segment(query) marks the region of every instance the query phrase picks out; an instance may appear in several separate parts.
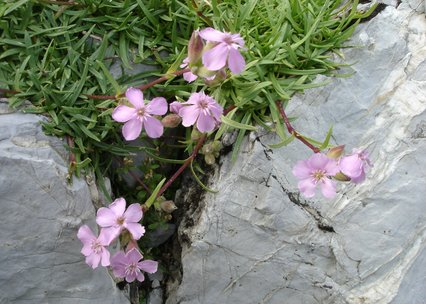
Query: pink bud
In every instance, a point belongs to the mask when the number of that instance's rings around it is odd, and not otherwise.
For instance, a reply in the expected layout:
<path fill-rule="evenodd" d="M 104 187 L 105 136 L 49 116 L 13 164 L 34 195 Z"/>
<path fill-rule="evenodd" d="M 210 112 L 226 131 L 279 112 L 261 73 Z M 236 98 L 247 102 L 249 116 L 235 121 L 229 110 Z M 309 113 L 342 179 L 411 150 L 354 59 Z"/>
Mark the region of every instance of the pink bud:
<path fill-rule="evenodd" d="M 199 60 L 200 60 L 203 50 L 204 46 L 204 44 L 200 36 L 199 35 L 199 31 L 195 30 L 192 34 L 188 44 L 188 56 L 189 62 L 190 64 L 194 64 Z"/>
<path fill-rule="evenodd" d="M 326 155 L 330 158 L 334 159 L 338 159 L 342 155 L 344 151 L 345 145 L 341 145 L 332 148 L 328 151 Z"/>
<path fill-rule="evenodd" d="M 170 128 L 174 128 L 178 126 L 182 121 L 182 119 L 179 115 L 175 114 L 170 114 L 166 116 L 161 120 L 161 122 L 164 127 Z"/>

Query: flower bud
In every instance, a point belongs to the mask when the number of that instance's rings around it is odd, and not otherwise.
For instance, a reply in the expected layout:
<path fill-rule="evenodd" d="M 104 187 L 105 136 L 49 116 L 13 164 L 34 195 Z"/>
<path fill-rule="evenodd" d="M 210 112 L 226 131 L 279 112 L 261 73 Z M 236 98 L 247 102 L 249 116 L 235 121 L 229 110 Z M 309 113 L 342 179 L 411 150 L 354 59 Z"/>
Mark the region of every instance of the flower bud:
<path fill-rule="evenodd" d="M 161 122 L 164 127 L 170 128 L 174 128 L 178 126 L 181 123 L 182 119 L 179 115 L 175 114 L 170 114 L 166 116 L 161 120 Z"/>
<path fill-rule="evenodd" d="M 195 64 L 201 58 L 204 46 L 204 44 L 199 34 L 198 30 L 195 30 L 192 34 L 190 39 L 188 43 L 188 55 L 189 63 L 191 64 Z"/>
<path fill-rule="evenodd" d="M 205 154 L 204 158 L 206 163 L 209 165 L 211 165 L 215 164 L 215 156 L 212 154 Z"/>
<path fill-rule="evenodd" d="M 179 114 L 179 110 L 183 107 L 182 103 L 178 102 L 179 101 L 176 101 L 172 102 L 169 106 L 170 112 L 174 113 L 175 114 Z"/>
<path fill-rule="evenodd" d="M 341 172 L 339 172 L 334 176 L 334 180 L 335 179 L 339 181 L 346 182 L 351 180 L 351 178 L 350 178 Z"/>
<path fill-rule="evenodd" d="M 339 145 L 341 146 L 337 146 L 330 149 L 329 150 L 326 155 L 330 158 L 334 159 L 338 159 L 342 155 L 344 151 L 345 145 Z"/>
<path fill-rule="evenodd" d="M 160 203 L 160 207 L 163 211 L 167 213 L 172 213 L 175 209 L 176 211 L 177 207 L 174 203 L 174 202 L 170 200 L 167 200 Z"/>

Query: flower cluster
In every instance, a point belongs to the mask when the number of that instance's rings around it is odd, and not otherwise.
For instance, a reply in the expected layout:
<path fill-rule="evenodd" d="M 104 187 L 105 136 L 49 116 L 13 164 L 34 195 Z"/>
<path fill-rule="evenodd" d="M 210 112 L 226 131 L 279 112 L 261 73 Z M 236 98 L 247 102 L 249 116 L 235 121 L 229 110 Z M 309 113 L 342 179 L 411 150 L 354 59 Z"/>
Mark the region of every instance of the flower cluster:
<path fill-rule="evenodd" d="M 336 182 L 332 178 L 342 181 L 350 181 L 356 183 L 361 183 L 365 178 L 365 173 L 366 165 L 373 166 L 366 151 L 361 149 L 354 149 L 351 155 L 341 156 L 344 146 L 340 146 L 329 150 L 328 154 L 317 153 L 305 160 L 298 161 L 293 170 L 293 174 L 299 179 L 298 186 L 299 190 L 305 197 L 310 198 L 314 196 L 316 188 L 319 184 L 322 194 L 327 198 L 333 198 L 336 193 Z"/>
<path fill-rule="evenodd" d="M 211 28 L 194 31 L 188 45 L 188 57 L 184 59 L 181 68 L 190 67 L 191 71 L 183 74 L 184 79 L 190 82 L 194 81 L 200 76 L 209 84 L 222 80 L 226 78 L 226 67 L 233 73 L 238 74 L 244 70 L 246 64 L 244 58 L 238 50 L 244 48 L 244 41 L 240 35 L 224 32 Z"/>
<path fill-rule="evenodd" d="M 172 128 L 177 126 L 182 122 L 183 126 L 187 127 L 195 125 L 200 132 L 212 132 L 221 122 L 220 118 L 223 112 L 222 106 L 218 104 L 216 100 L 202 92 L 196 93 L 192 93 L 187 102 L 179 102 L 175 101 L 170 104 L 170 114 L 164 117 L 161 121 L 154 116 L 166 114 L 168 107 L 167 101 L 162 97 L 157 97 L 145 105 L 143 94 L 139 89 L 130 87 L 126 92 L 126 96 L 131 106 L 122 104 L 116 107 L 112 114 L 114 120 L 125 123 L 122 129 L 122 134 L 126 140 L 133 140 L 139 137 L 142 129 L 145 129 L 147 134 L 150 138 L 158 138 L 164 133 L 164 127 Z"/>
<path fill-rule="evenodd" d="M 140 239 L 145 234 L 145 228 L 139 223 L 143 216 L 141 205 L 136 203 L 130 205 L 126 210 L 126 201 L 122 198 L 118 198 L 107 207 L 100 208 L 97 212 L 96 222 L 101 228 L 98 238 L 87 225 L 81 226 L 78 231 L 77 236 L 83 244 L 81 252 L 86 258 L 86 263 L 94 269 L 98 267 L 100 262 L 103 267 L 111 266 L 114 274 L 119 278 L 125 278 L 129 283 L 136 279 L 140 281 L 144 281 L 144 276 L 142 272 L 153 273 L 157 272 L 158 262 L 150 260 L 141 261 L 143 256 L 134 246 L 126 252 L 119 251 L 110 259 L 110 254 L 107 248 L 119 235 L 125 231 L 129 233 L 133 241 Z"/>

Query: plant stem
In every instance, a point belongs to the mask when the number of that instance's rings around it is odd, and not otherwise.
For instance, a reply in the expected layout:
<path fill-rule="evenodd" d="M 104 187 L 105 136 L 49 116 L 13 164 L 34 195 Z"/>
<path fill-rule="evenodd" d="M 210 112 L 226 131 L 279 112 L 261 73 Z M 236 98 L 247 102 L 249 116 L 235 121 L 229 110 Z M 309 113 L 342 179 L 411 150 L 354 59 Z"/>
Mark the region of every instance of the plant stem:
<path fill-rule="evenodd" d="M 320 151 L 321 150 L 310 143 L 299 133 L 293 128 L 286 114 L 285 113 L 282 103 L 278 101 L 276 101 L 276 105 L 279 110 L 280 114 L 282 117 L 289 133 L 293 135 L 299 140 L 303 143 L 315 153 L 319 153 Z"/>
<path fill-rule="evenodd" d="M 16 94 L 20 92 L 15 90 L 4 89 L 0 88 L 0 93 L 11 94 Z"/>
<path fill-rule="evenodd" d="M 176 71 L 170 74 L 167 74 L 147 84 L 136 87 L 142 91 L 143 91 L 155 85 L 170 79 L 170 75 L 178 76 L 190 71 L 189 67 L 188 69 L 184 69 Z M 110 99 L 114 99 L 119 98 L 124 96 L 124 92 L 118 95 L 90 95 L 86 94 L 84 95 L 92 99 L 99 99 L 103 100 Z"/>
<path fill-rule="evenodd" d="M 157 197 L 161 196 L 167 189 L 176 179 L 184 170 L 194 159 L 201 148 L 207 137 L 206 133 L 201 137 L 200 137 L 192 153 L 181 166 L 174 174 L 163 186 L 159 191 L 157 195 Z"/>
<path fill-rule="evenodd" d="M 193 0 L 191 2 L 193 7 L 196 12 L 197 16 L 198 16 L 209 26 L 214 28 L 213 23 L 210 18 L 206 17 L 199 8 L 195 1 Z"/>

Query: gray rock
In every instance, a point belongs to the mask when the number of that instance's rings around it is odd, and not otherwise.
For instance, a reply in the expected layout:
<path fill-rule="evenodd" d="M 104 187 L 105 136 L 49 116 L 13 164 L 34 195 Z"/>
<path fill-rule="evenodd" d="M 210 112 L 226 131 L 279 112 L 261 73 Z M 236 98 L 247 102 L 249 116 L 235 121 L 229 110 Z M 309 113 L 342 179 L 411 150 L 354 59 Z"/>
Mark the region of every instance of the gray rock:
<path fill-rule="evenodd" d="M 39 123 L 42 118 L 34 115 L 2 111 L 7 114 L 0 115 L 0 298 L 0 303 L 32 304 L 47 303 L 130 303 L 119 290 L 105 268 L 92 269 L 86 265 L 80 252 L 82 245 L 76 236 L 79 225 L 88 224 L 94 229 L 95 211 L 90 198 L 89 188 L 83 179 L 73 178 L 73 184 L 67 183 L 67 173 L 66 152 L 63 142 L 56 138 L 44 136 Z"/>
<path fill-rule="evenodd" d="M 424 269 L 426 240 L 426 174 L 423 169 L 426 162 L 426 143 L 424 134 L 426 129 L 426 79 L 423 74 L 426 55 L 426 21 L 424 16 L 401 4 L 397 9 L 390 6 L 370 21 L 359 26 L 350 43 L 359 47 L 344 50 L 346 62 L 353 63 L 354 75 L 349 78 L 336 78 L 326 87 L 309 90 L 293 98 L 287 109 L 288 115 L 300 117 L 294 122 L 295 128 L 304 134 L 321 140 L 331 123 L 334 127 L 334 144 L 347 144 L 347 150 L 357 147 L 366 147 L 370 152 L 374 166 L 368 173 L 368 179 L 361 185 L 339 184 L 337 197 L 331 201 L 321 198 L 306 200 L 299 196 L 297 182 L 291 171 L 296 161 L 307 157 L 313 153 L 299 142 L 293 142 L 287 147 L 271 150 L 267 146 L 280 140 L 272 135 L 259 134 L 246 138 L 239 157 L 234 165 L 227 156 L 212 178 L 210 187 L 220 191 L 216 194 L 206 193 L 196 212 L 186 215 L 195 222 L 194 226 L 181 225 L 179 231 L 182 244 L 182 262 L 183 276 L 180 286 L 169 291 L 167 304 L 206 303 L 255 303 L 282 304 L 317 303 L 392 304 L 423 303 L 426 298 Z"/>

